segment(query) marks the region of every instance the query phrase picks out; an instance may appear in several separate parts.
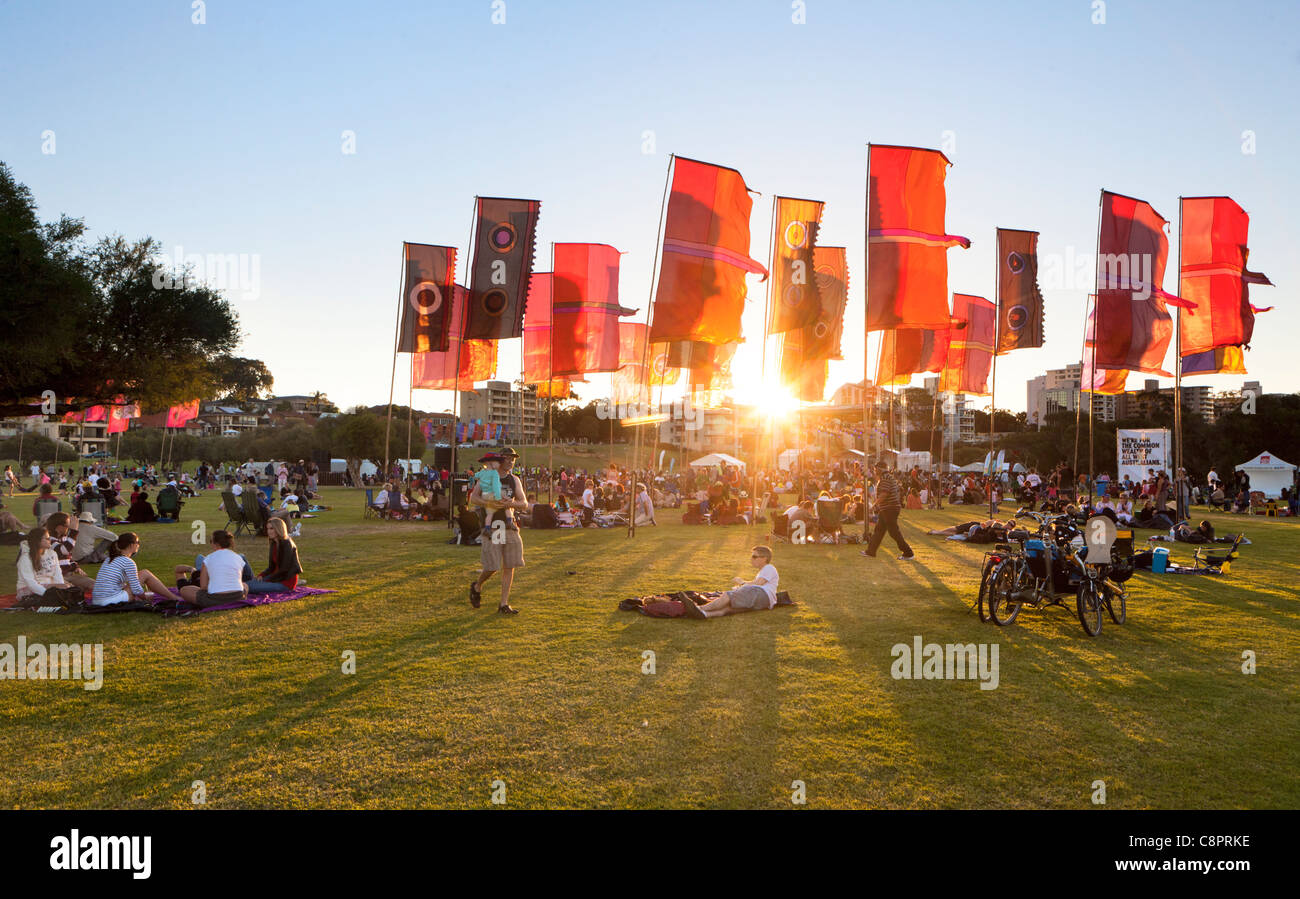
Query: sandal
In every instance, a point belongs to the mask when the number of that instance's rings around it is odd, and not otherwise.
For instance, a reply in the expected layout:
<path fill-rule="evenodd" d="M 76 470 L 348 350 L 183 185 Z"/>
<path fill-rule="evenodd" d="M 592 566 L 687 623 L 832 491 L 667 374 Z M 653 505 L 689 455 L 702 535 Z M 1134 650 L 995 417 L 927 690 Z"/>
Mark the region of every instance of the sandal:
<path fill-rule="evenodd" d="M 497 611 L 501 614 L 506 614 L 513 615 L 518 614 L 518 610 L 515 609 L 509 605 L 504 606 L 499 606 Z"/>
<path fill-rule="evenodd" d="M 471 606 L 476 609 L 480 607 L 481 601 L 481 593 L 476 583 L 471 583 L 469 590 Z"/>

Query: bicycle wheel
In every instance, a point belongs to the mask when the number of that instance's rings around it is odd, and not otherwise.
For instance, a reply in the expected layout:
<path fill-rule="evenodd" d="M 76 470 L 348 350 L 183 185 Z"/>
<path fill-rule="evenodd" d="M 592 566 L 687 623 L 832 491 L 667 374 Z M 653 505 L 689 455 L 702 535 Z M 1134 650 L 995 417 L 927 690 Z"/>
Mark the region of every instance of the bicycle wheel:
<path fill-rule="evenodd" d="M 1086 633 L 1090 636 L 1097 636 L 1102 630 L 1102 604 L 1095 580 L 1088 579 L 1079 585 L 1077 600 L 1077 609 L 1079 619 Z"/>
<path fill-rule="evenodd" d="M 982 574 L 977 601 L 977 609 L 980 622 L 986 622 L 990 620 L 986 605 L 991 584 L 991 577 L 996 568 L 997 563 L 989 561 L 985 566 Z"/>
<path fill-rule="evenodd" d="M 1021 588 L 1023 579 L 1020 575 L 1021 567 L 1015 559 L 1008 559 L 998 564 L 990 578 L 990 586 L 988 597 L 990 618 L 1000 626 L 1006 626 L 1014 622 L 1022 606 L 1022 601 L 1013 596 Z"/>
<path fill-rule="evenodd" d="M 1104 594 L 1106 607 L 1113 622 L 1118 625 L 1123 625 L 1126 620 L 1126 593 L 1122 590 L 1117 590 L 1107 585 L 1103 585 Z"/>

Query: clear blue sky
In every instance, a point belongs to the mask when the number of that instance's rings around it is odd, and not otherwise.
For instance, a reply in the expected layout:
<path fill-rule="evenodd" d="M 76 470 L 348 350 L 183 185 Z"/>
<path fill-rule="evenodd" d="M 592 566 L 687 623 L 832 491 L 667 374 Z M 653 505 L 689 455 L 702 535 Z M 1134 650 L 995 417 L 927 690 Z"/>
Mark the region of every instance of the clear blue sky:
<path fill-rule="evenodd" d="M 844 362 L 833 366 L 830 386 L 861 377 L 865 145 L 870 141 L 940 148 L 951 131 L 948 231 L 972 237 L 972 249 L 950 251 L 950 290 L 992 296 L 994 228 L 1039 229 L 1042 265 L 1093 252 L 1101 187 L 1147 199 L 1176 227 L 1178 195 L 1231 194 L 1251 215 L 1252 264 L 1280 286 L 1254 290 L 1254 301 L 1279 308 L 1261 318 L 1247 365 L 1268 391 L 1300 390 L 1288 338 L 1300 325 L 1292 290 L 1299 281 L 1296 152 L 1300 142 L 1300 4 L 1109 1 L 1099 26 L 1090 1 L 996 3 L 806 1 L 806 25 L 793 24 L 790 0 L 627 3 L 506 0 L 506 24 L 492 25 L 492 2 L 207 2 L 205 25 L 194 25 L 188 1 L 110 3 L 44 1 L 0 4 L 0 156 L 34 192 L 45 220 L 63 213 L 84 217 L 93 234 L 153 235 L 170 251 L 258 254 L 260 296 L 231 295 L 245 330 L 243 351 L 270 364 L 279 394 L 323 390 L 343 406 L 387 400 L 402 240 L 467 246 L 474 194 L 541 198 L 538 268 L 547 267 L 550 241 L 600 241 L 623 249 L 621 300 L 644 310 L 669 152 L 737 167 L 755 191 L 752 256 L 765 259 L 771 198 L 778 193 L 826 200 L 822 243 L 847 245 L 852 279 Z M 1080 283 L 1047 284 L 1046 346 L 1000 359 L 998 406 L 1023 410 L 1027 377 L 1078 359 L 1090 267 Z M 746 334 L 761 335 L 763 286 L 753 278 Z M 501 375 L 513 378 L 519 369 L 517 342 L 504 344 Z M 448 408 L 450 396 L 416 393 L 422 409 Z M 343 131 L 356 132 L 356 155 L 341 153 Z M 42 132 L 54 130 L 56 153 L 42 154 Z M 1191 380 L 1236 388 L 1241 377 Z M 1246 130 L 1255 132 L 1255 154 L 1241 152 Z M 642 153 L 644 131 L 654 131 L 655 153 Z M 757 356 L 759 340 L 752 339 L 738 364 Z M 1177 290 L 1172 250 L 1166 289 Z"/>

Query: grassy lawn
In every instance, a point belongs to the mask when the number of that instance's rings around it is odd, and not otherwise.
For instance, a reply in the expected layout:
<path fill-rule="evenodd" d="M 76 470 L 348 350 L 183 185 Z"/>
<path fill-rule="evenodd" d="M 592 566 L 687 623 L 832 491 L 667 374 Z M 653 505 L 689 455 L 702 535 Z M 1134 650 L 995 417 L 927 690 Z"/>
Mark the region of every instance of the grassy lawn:
<path fill-rule="evenodd" d="M 767 529 L 686 527 L 669 521 L 628 541 L 622 530 L 524 532 L 527 560 L 511 598 L 521 615 L 496 616 L 497 581 L 489 582 L 482 611 L 469 608 L 465 587 L 477 569 L 478 551 L 448 546 L 446 524 L 363 522 L 360 491 L 327 489 L 334 511 L 304 523 L 301 552 L 309 583 L 341 592 L 279 605 L 172 620 L 144 614 L 77 616 L 0 613 L 0 642 L 103 642 L 104 686 L 93 693 L 72 682 L 0 681 L 0 720 L 8 761 L 0 775 L 0 807 L 189 807 L 192 781 L 204 781 L 210 807 L 490 807 L 491 782 L 505 780 L 509 807 L 789 807 L 793 780 L 805 782 L 809 807 L 1091 807 L 1092 781 L 1105 780 L 1108 808 L 1300 806 L 1296 740 L 1299 651 L 1295 550 L 1300 523 L 1211 515 L 1220 531 L 1244 526 L 1254 543 L 1225 578 L 1136 575 L 1126 623 L 1088 639 L 1071 610 L 1026 611 L 1007 629 L 981 623 L 969 608 L 977 586 L 980 549 L 922 535 L 925 529 L 974 517 L 966 509 L 905 513 L 902 524 L 921 561 L 865 560 L 854 546 L 776 546 L 776 563 L 798 606 L 704 622 L 654 619 L 616 609 L 624 597 L 680 588 L 717 589 L 748 569 L 748 550 Z M 996 642 L 1000 653 L 1000 686 L 984 692 L 976 681 L 894 680 L 891 647 L 917 636 L 936 643 Z M 182 525 L 142 525 L 140 564 L 161 574 L 192 555 L 189 521 L 222 526 L 215 493 L 189 502 Z M 239 546 L 260 570 L 266 542 L 244 537 Z M 1259 673 L 1242 674 L 1242 651 L 1255 651 Z M 341 656 L 356 652 L 356 674 L 341 673 Z M 656 674 L 641 673 L 645 650 L 655 652 Z"/>

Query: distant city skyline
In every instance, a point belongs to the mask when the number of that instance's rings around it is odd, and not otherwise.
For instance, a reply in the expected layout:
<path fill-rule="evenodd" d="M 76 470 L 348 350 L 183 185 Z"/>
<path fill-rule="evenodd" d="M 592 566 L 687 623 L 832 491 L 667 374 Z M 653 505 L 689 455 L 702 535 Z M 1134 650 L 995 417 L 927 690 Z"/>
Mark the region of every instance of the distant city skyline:
<path fill-rule="evenodd" d="M 456 245 L 464 258 L 475 194 L 532 197 L 542 200 L 536 267 L 546 271 L 551 241 L 604 241 L 623 251 L 619 299 L 645 316 L 669 152 L 738 168 L 755 192 L 750 255 L 767 262 L 771 201 L 777 194 L 826 200 L 820 243 L 847 246 L 851 279 L 842 362 L 832 363 L 827 396 L 839 385 L 874 375 L 876 340 L 863 344 L 863 220 L 867 142 L 931 146 L 949 155 L 947 231 L 972 238 L 972 248 L 949 250 L 949 290 L 992 297 L 996 227 L 1039 230 L 1040 280 L 1046 300 L 1046 345 L 998 358 L 997 406 L 1024 412 L 1027 379 L 1079 360 L 1101 188 L 1143 198 L 1170 221 L 1170 259 L 1164 289 L 1177 292 L 1178 196 L 1229 194 L 1251 214 L 1251 265 L 1279 285 L 1251 290 L 1256 305 L 1278 307 L 1259 317 L 1247 375 L 1188 378 L 1224 391 L 1258 379 L 1274 392 L 1300 389 L 1283 340 L 1300 326 L 1290 287 L 1300 281 L 1299 227 L 1292 216 L 1300 183 L 1290 153 L 1300 136 L 1293 91 L 1300 78 L 1300 8 L 1288 3 L 1107 3 L 1100 23 L 1095 4 L 863 4 L 844 2 L 617 5 L 512 0 L 500 25 L 489 2 L 439 7 L 397 3 L 269 5 L 233 1 L 206 5 L 202 24 L 188 3 L 5 5 L 0 12 L 7 45 L 0 156 L 34 193 L 42 220 L 83 216 L 93 239 L 111 233 L 159 239 L 167 256 L 221 256 L 244 332 L 240 353 L 266 362 L 277 394 L 325 393 L 342 408 L 388 402 L 402 240 Z M 761 361 L 764 284 L 752 276 L 737 369 L 752 390 Z M 413 405 L 431 412 L 452 408 L 452 394 L 416 391 Z M 498 379 L 518 377 L 520 347 L 503 344 Z M 607 394 L 607 376 L 594 376 L 583 400 Z M 393 400 L 408 402 L 403 358 Z"/>

